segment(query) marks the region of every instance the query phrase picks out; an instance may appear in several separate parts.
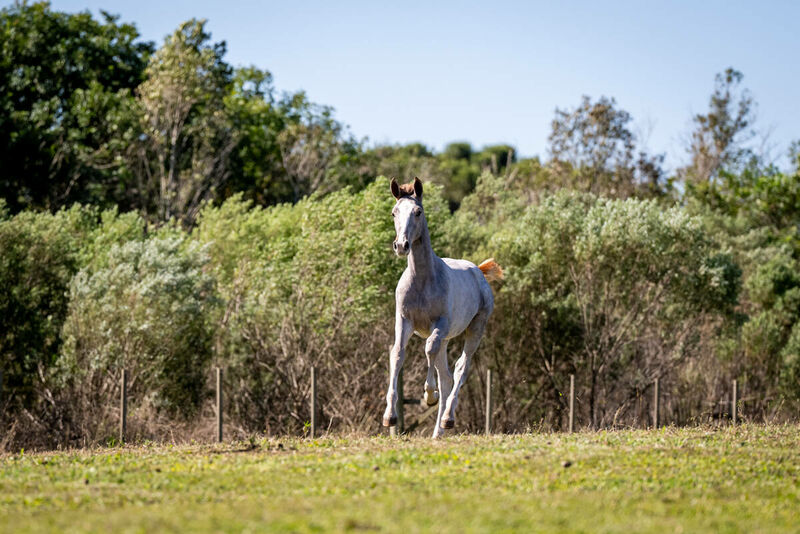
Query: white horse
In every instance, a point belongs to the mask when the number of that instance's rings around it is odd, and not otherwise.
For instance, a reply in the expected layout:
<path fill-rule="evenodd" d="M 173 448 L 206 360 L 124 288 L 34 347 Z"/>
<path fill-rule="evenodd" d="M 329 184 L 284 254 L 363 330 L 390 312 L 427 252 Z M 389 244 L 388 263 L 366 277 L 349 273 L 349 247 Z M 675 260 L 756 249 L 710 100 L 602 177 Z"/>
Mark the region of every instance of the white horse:
<path fill-rule="evenodd" d="M 441 436 L 444 429 L 453 429 L 459 390 L 465 381 L 471 358 L 477 348 L 494 305 L 493 294 L 488 281 L 502 279 L 502 269 L 492 258 L 477 266 L 468 261 L 437 257 L 432 248 L 422 201 L 423 183 L 416 177 L 413 184 L 398 185 L 392 178 L 391 191 L 397 201 L 392 211 L 396 232 L 393 248 L 398 257 L 408 255 L 408 266 L 399 280 L 396 291 L 395 341 L 390 353 L 390 380 L 387 395 L 387 405 L 383 420 L 383 426 L 396 426 L 397 380 L 405 358 L 405 350 L 412 332 L 426 339 L 425 349 L 428 365 L 424 396 L 427 405 L 440 404 L 433 438 Z M 454 376 L 449 370 L 447 355 L 448 340 L 466 331 L 465 344 L 461 356 L 456 362 Z M 434 367 L 438 376 L 438 392 L 433 377 Z"/>

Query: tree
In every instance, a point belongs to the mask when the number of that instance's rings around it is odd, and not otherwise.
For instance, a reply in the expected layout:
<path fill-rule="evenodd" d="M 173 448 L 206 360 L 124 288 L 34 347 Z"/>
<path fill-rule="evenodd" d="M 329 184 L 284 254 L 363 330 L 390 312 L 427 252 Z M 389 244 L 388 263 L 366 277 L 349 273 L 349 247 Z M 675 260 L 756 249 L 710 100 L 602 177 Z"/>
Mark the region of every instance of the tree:
<path fill-rule="evenodd" d="M 356 173 L 351 172 L 350 165 L 359 157 L 360 147 L 358 143 L 347 131 L 347 127 L 334 119 L 332 107 L 321 106 L 311 103 L 303 91 L 285 97 L 279 106 L 286 118 L 284 126 L 277 136 L 277 140 L 287 181 L 291 188 L 292 196 L 291 200 L 295 202 L 312 193 L 329 193 L 348 185 L 364 186 L 366 181 Z"/>
<path fill-rule="evenodd" d="M 556 109 L 549 138 L 552 176 L 561 186 L 592 193 L 624 198 L 638 194 L 657 195 L 664 192 L 663 173 L 661 169 L 662 155 L 651 156 L 642 151 L 637 152 L 636 139 L 629 126 L 632 119 L 627 111 L 616 108 L 616 100 L 602 97 L 594 104 L 588 96 L 584 96 L 580 105 L 571 111 Z"/>
<path fill-rule="evenodd" d="M 757 135 L 752 127 L 755 117 L 755 103 L 749 91 L 739 87 L 743 78 L 743 73 L 729 67 L 722 73 L 716 74 L 714 91 L 709 100 L 709 111 L 705 114 L 698 114 L 693 118 L 694 128 L 691 134 L 688 150 L 690 161 L 687 166 L 679 170 L 679 175 L 683 180 L 693 183 L 716 180 L 722 170 L 738 171 L 755 156 L 752 150 L 745 145 Z"/>
<path fill-rule="evenodd" d="M 225 50 L 225 43 L 208 44 L 210 36 L 205 30 L 205 22 L 192 19 L 182 24 L 152 57 L 145 71 L 147 78 L 137 89 L 141 135 L 128 151 L 128 165 L 133 173 L 142 211 L 152 218 L 163 221 L 176 218 L 190 225 L 204 201 L 215 198 L 230 173 L 229 159 L 238 139 L 225 109 L 224 100 L 231 88 L 231 67 L 222 60 Z"/>
<path fill-rule="evenodd" d="M 443 194 L 448 202 L 451 211 L 458 209 L 462 199 L 474 190 L 482 165 L 491 166 L 492 158 L 491 149 L 496 149 L 493 154 L 499 154 L 501 162 L 505 162 L 511 148 L 506 145 L 488 148 L 479 153 L 474 152 L 470 144 L 462 142 L 456 142 L 448 145 L 442 153 L 436 153 L 422 143 L 411 143 L 406 145 L 386 146 L 378 146 L 366 152 L 363 159 L 371 175 L 382 175 L 405 179 L 417 177 L 426 182 L 432 182 L 443 186 Z"/>
<path fill-rule="evenodd" d="M 230 157 L 231 176 L 224 186 L 224 197 L 227 198 L 238 192 L 258 205 L 267 205 L 292 199 L 292 192 L 285 178 L 280 147 L 278 143 L 278 134 L 285 127 L 286 117 L 279 107 L 276 97 L 271 74 L 267 71 L 252 67 L 237 68 L 233 77 L 233 89 L 224 102 L 234 129 L 238 134 L 238 142 Z"/>
<path fill-rule="evenodd" d="M 484 147 L 481 152 L 475 155 L 476 162 L 480 167 L 482 171 L 490 171 L 495 174 L 499 174 L 516 162 L 516 151 L 514 147 L 506 144 L 492 145 Z"/>
<path fill-rule="evenodd" d="M 454 142 L 447 145 L 443 153 L 443 156 L 449 159 L 470 161 L 473 153 L 471 144 L 467 142 Z"/>
<path fill-rule="evenodd" d="M 790 161 L 794 168 L 796 174 L 800 174 L 800 140 L 795 140 L 790 143 L 788 151 L 788 156 Z"/>
<path fill-rule="evenodd" d="M 142 81 L 148 56 L 153 44 L 139 41 L 139 34 L 134 25 L 118 23 L 118 18 L 103 12 L 101 21 L 94 20 L 89 12 L 70 14 L 52 11 L 48 2 L 32 4 L 17 3 L 0 11 L 0 169 L 0 197 L 5 198 L 12 212 L 31 207 L 55 209 L 75 201 L 103 203 L 108 201 L 106 183 L 114 178 L 112 168 L 94 166 L 90 157 L 112 134 L 106 119 L 132 99 L 132 90 Z"/>

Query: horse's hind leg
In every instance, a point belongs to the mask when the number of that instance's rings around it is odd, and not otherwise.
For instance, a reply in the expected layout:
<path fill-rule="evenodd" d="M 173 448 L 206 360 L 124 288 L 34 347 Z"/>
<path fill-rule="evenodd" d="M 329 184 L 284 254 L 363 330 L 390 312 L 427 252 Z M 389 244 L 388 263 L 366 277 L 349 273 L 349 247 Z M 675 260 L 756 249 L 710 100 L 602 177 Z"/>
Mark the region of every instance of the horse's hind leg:
<path fill-rule="evenodd" d="M 439 423 L 443 429 L 450 429 L 454 427 L 455 423 L 455 411 L 458 401 L 459 390 L 466 380 L 470 365 L 472 356 L 476 351 L 483 335 L 488 315 L 479 314 L 471 323 L 466 332 L 466 337 L 464 347 L 462 354 L 455 364 L 454 382 L 454 386 L 449 395 L 444 397 L 446 404 L 443 414 Z"/>
<path fill-rule="evenodd" d="M 445 339 L 441 344 L 438 352 L 434 357 L 434 365 L 438 376 L 439 392 L 439 402 L 437 418 L 432 437 L 437 438 L 442 436 L 444 432 L 440 424 L 443 415 L 445 411 L 445 404 L 448 397 L 453 386 L 453 377 L 449 367 L 447 356 L 447 340 Z"/>

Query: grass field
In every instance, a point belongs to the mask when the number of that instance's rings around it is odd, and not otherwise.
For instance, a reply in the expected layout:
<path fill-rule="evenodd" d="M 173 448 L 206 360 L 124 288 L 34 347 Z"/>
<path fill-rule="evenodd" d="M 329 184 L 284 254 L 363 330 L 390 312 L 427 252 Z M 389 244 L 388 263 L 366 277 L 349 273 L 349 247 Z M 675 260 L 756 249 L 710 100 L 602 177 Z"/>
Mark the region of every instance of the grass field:
<path fill-rule="evenodd" d="M 420 438 L 395 440 L 381 437 L 348 437 L 315 440 L 277 439 L 219 445 L 159 445 L 31 454 L 23 452 L 0 457 L 0 530 L 19 532 L 64 531 L 152 532 L 165 530 L 193 532 L 285 531 L 488 532 L 800 532 L 800 426 L 743 426 L 737 427 L 533 435 L 459 436 L 436 442 Z"/>

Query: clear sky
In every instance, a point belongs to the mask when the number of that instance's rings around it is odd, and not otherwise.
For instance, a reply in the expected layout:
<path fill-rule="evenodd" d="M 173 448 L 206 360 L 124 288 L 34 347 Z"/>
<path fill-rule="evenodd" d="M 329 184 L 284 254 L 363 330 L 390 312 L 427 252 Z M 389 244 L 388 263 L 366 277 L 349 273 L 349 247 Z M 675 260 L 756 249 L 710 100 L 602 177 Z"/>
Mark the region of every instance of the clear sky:
<path fill-rule="evenodd" d="M 280 2 L 184 0 L 53 0 L 53 9 L 68 11 L 108 11 L 136 24 L 145 39 L 159 42 L 181 22 L 191 17 L 206 18 L 214 41 L 226 40 L 228 47 L 227 61 L 234 65 L 254 65 L 271 71 L 278 90 L 305 90 L 313 101 L 335 107 L 337 118 L 348 125 L 357 137 L 368 137 L 370 143 L 404 143 L 418 140 L 438 150 L 450 141 L 465 140 L 476 146 L 501 142 L 514 144 L 522 156 L 545 155 L 553 109 L 577 106 L 582 95 L 615 97 L 620 108 L 630 112 L 650 151 L 667 153 L 670 168 L 681 163 L 692 114 L 706 110 L 715 75 L 731 65 L 745 74 L 744 83 L 758 102 L 758 127 L 767 133 L 774 158 L 783 166 L 789 141 L 800 138 L 800 2 L 794 1 L 484 2 L 285 1 Z"/>

